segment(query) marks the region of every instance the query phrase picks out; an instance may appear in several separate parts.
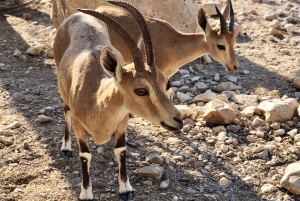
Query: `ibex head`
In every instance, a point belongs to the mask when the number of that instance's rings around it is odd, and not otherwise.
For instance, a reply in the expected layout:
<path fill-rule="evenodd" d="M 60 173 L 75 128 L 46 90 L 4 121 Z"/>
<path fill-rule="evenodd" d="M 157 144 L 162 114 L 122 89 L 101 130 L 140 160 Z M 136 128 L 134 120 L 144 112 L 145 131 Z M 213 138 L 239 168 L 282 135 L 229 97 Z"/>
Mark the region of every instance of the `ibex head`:
<path fill-rule="evenodd" d="M 224 66 L 227 71 L 235 72 L 238 68 L 238 63 L 234 51 L 234 47 L 236 40 L 234 33 L 234 12 L 232 6 L 231 1 L 229 0 L 223 8 L 221 13 L 217 7 L 215 7 L 220 21 L 220 27 L 214 29 L 213 30 L 209 24 L 204 11 L 203 8 L 200 9 L 198 15 L 198 21 L 205 34 L 206 41 L 210 54 L 212 58 L 219 62 Z M 230 14 L 230 18 L 229 27 L 226 21 L 228 18 Z"/>
<path fill-rule="evenodd" d="M 101 52 L 100 59 L 101 66 L 105 71 L 109 75 L 113 78 L 115 83 L 118 88 L 118 93 L 122 93 L 123 97 L 124 107 L 130 112 L 150 121 L 169 130 L 176 130 L 181 129 L 183 125 L 180 112 L 176 108 L 170 101 L 165 93 L 167 89 L 167 80 L 164 74 L 156 67 L 151 38 L 145 20 L 139 11 L 129 3 L 125 2 L 110 2 L 110 3 L 121 6 L 129 10 L 136 19 L 140 27 L 144 40 L 146 55 L 146 62 L 144 62 L 141 52 L 135 42 L 122 26 L 105 14 L 90 10 L 80 9 L 80 11 L 98 18 L 114 29 L 126 43 L 129 50 L 132 56 L 133 63 L 123 66 L 110 47 L 104 47 Z"/>

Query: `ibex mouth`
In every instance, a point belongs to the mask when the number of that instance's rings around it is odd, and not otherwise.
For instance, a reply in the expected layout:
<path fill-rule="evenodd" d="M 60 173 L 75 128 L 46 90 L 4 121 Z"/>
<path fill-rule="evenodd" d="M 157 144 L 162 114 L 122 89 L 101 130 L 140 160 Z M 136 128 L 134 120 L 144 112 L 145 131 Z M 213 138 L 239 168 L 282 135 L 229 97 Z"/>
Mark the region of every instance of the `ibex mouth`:
<path fill-rule="evenodd" d="M 173 119 L 177 122 L 178 126 L 174 127 L 170 126 L 163 122 L 161 122 L 161 126 L 166 129 L 170 131 L 176 131 L 180 130 L 183 126 L 183 124 L 182 120 L 180 120 L 176 118 Z"/>
<path fill-rule="evenodd" d="M 230 66 L 226 65 L 227 70 L 230 72 L 236 72 L 238 68 L 237 66 L 233 66 L 233 69 L 232 69 L 228 67 Z"/>

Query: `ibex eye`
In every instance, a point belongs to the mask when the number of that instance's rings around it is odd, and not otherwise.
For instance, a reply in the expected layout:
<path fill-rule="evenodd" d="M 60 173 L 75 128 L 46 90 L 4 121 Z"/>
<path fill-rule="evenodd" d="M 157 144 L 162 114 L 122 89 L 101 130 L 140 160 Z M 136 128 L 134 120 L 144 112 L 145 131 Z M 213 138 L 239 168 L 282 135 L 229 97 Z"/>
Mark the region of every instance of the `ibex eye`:
<path fill-rule="evenodd" d="M 218 49 L 223 50 L 225 50 L 225 46 L 223 45 L 217 45 Z"/>
<path fill-rule="evenodd" d="M 134 89 L 136 90 L 133 92 L 137 93 L 135 94 L 139 96 L 144 96 L 148 95 L 148 93 L 146 89 L 142 88 L 138 89 Z"/>

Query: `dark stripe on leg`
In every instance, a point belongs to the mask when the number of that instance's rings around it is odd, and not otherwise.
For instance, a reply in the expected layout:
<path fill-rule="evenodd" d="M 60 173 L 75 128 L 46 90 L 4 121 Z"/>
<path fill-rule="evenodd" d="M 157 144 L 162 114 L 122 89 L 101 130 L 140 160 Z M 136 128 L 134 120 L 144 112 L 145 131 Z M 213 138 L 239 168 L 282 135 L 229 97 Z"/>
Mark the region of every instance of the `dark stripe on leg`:
<path fill-rule="evenodd" d="M 68 120 L 66 118 L 66 114 L 70 109 L 65 103 L 64 107 L 65 119 L 65 137 L 64 138 L 65 142 L 69 140 L 71 130 L 70 132 L 69 127 L 70 126 Z"/>
<path fill-rule="evenodd" d="M 120 134 L 120 137 L 117 139 L 116 140 L 115 148 L 125 147 L 126 141 L 126 137 L 124 132 L 121 136 Z"/>
<path fill-rule="evenodd" d="M 87 189 L 89 185 L 90 182 L 89 181 L 88 165 L 88 159 L 87 159 L 84 157 L 80 157 L 80 158 L 82 165 L 83 175 L 83 179 L 82 184 L 85 189 Z"/>
<path fill-rule="evenodd" d="M 127 181 L 126 165 L 126 150 L 125 150 L 121 152 L 120 155 L 120 177 L 122 181 L 126 183 Z"/>
<path fill-rule="evenodd" d="M 80 158 L 82 165 L 83 175 L 83 179 L 82 184 L 85 189 L 87 189 L 89 185 L 90 181 L 89 171 L 88 168 L 89 168 L 88 165 L 88 159 L 82 156 Z M 87 145 L 83 140 L 79 139 L 80 154 L 81 153 L 90 153 L 90 151 Z"/>
<path fill-rule="evenodd" d="M 90 151 L 87 145 L 83 140 L 79 139 L 79 145 L 81 154 L 82 153 L 90 153 Z"/>

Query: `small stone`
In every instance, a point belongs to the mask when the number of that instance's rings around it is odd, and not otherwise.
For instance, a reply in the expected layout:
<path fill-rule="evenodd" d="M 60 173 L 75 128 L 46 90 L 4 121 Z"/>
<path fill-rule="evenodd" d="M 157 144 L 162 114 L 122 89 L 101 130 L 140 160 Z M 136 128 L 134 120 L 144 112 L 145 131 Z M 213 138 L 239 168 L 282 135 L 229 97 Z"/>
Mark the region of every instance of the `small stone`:
<path fill-rule="evenodd" d="M 186 189 L 186 193 L 191 194 L 196 194 L 197 192 L 197 191 L 189 187 Z"/>
<path fill-rule="evenodd" d="M 269 30 L 269 35 L 272 35 L 278 37 L 283 37 L 283 34 L 278 31 L 277 29 L 271 28 Z"/>
<path fill-rule="evenodd" d="M 26 50 L 26 53 L 33 56 L 38 56 L 41 52 L 43 50 L 43 46 L 37 45 L 35 45 L 31 47 Z"/>
<path fill-rule="evenodd" d="M 292 24 L 285 24 L 284 27 L 287 31 L 289 33 L 294 33 L 295 29 L 295 26 Z"/>
<path fill-rule="evenodd" d="M 9 146 L 13 144 L 13 141 L 10 139 L 5 139 L 0 137 L 0 143 L 4 144 L 5 146 Z"/>
<path fill-rule="evenodd" d="M 225 177 L 222 177 L 219 181 L 218 183 L 222 186 L 227 185 L 231 183 L 231 181 Z"/>
<path fill-rule="evenodd" d="M 41 123 L 52 121 L 52 118 L 45 115 L 39 115 L 38 117 L 38 121 Z"/>
<path fill-rule="evenodd" d="M 257 147 L 254 151 L 256 153 L 261 152 L 266 150 L 272 153 L 273 151 L 274 153 L 274 150 L 278 147 L 275 145 L 261 145 Z"/>
<path fill-rule="evenodd" d="M 237 82 L 238 78 L 236 76 L 232 76 L 232 75 L 228 77 L 227 80 L 232 82 L 235 83 Z"/>
<path fill-rule="evenodd" d="M 147 181 L 145 181 L 142 183 L 148 186 L 153 186 L 153 182 L 151 181 L 145 180 Z"/>
<path fill-rule="evenodd" d="M 283 129 L 278 129 L 280 130 L 276 130 L 274 133 L 275 136 L 281 136 L 285 134 L 285 130 Z"/>
<path fill-rule="evenodd" d="M 183 161 L 184 160 L 183 156 L 173 156 L 173 159 L 179 161 Z"/>
<path fill-rule="evenodd" d="M 27 19 L 31 18 L 32 15 L 29 13 L 23 13 L 23 19 Z"/>
<path fill-rule="evenodd" d="M 167 189 L 169 186 L 170 180 L 168 179 L 163 181 L 162 181 L 160 185 L 160 188 L 163 189 Z"/>
<path fill-rule="evenodd" d="M 284 176 L 282 178 L 280 182 L 281 186 L 282 186 L 288 190 L 295 195 L 300 195 L 300 163 L 299 161 L 288 165 L 285 170 L 284 172 Z"/>
<path fill-rule="evenodd" d="M 51 139 L 51 138 L 44 137 L 46 138 L 42 138 L 40 141 L 40 142 L 45 143 L 49 142 Z"/>
<path fill-rule="evenodd" d="M 147 177 L 151 178 L 155 180 L 160 180 L 162 176 L 164 171 L 163 167 L 162 167 L 158 165 L 153 165 L 155 166 L 151 165 L 153 166 L 147 166 L 143 167 L 138 170 L 138 177 Z"/>
<path fill-rule="evenodd" d="M 6 128 L 9 129 L 15 129 L 19 127 L 19 122 L 18 121 L 14 121 L 14 122 L 7 126 Z"/>
<path fill-rule="evenodd" d="M 174 81 L 170 84 L 174 87 L 180 87 L 182 85 L 180 81 Z"/>
<path fill-rule="evenodd" d="M 29 143 L 25 140 L 23 144 L 24 149 L 29 149 Z"/>
<path fill-rule="evenodd" d="M 298 135 L 295 135 L 294 140 L 296 143 L 299 142 L 300 142 L 300 134 L 296 134 Z"/>
<path fill-rule="evenodd" d="M 275 187 L 271 184 L 264 184 L 261 188 L 261 192 L 264 193 L 270 193 L 274 191 L 275 191 Z"/>
<path fill-rule="evenodd" d="M 177 97 L 180 102 L 184 102 L 188 101 L 192 99 L 190 96 L 180 92 L 175 93 L 177 94 Z"/>
<path fill-rule="evenodd" d="M 164 160 L 164 157 L 157 154 L 152 154 L 147 157 L 146 158 L 146 162 L 150 163 L 151 165 L 151 163 L 158 164 L 163 164 Z"/>
<path fill-rule="evenodd" d="M 253 155 L 254 160 L 255 159 L 261 159 L 266 160 L 268 157 L 268 151 L 266 150 L 264 151 Z"/>
<path fill-rule="evenodd" d="M 224 144 L 222 144 L 221 147 L 221 149 L 223 153 L 227 153 L 229 150 L 229 146 Z"/>
<path fill-rule="evenodd" d="M 208 64 L 211 64 L 212 62 L 211 58 L 207 55 L 204 55 L 203 58 L 204 62 Z"/>
<path fill-rule="evenodd" d="M 13 56 L 21 57 L 22 56 L 22 52 L 20 50 L 16 49 L 15 50 Z"/>
<path fill-rule="evenodd" d="M 248 135 L 246 138 L 249 143 L 255 143 L 256 141 L 255 137 L 252 135 Z"/>

